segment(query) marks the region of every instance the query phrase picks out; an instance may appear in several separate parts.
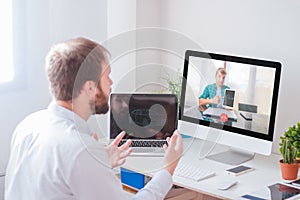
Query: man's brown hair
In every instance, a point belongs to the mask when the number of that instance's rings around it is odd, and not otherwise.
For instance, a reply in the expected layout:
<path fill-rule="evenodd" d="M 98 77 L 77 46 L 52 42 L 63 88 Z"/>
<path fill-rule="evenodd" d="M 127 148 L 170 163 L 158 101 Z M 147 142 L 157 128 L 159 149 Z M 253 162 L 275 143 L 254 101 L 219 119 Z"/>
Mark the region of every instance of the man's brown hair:
<path fill-rule="evenodd" d="M 219 71 L 222 75 L 226 75 L 227 73 L 225 68 L 220 67 L 220 68 L 217 69 L 215 76 L 217 76 L 217 75 Z"/>
<path fill-rule="evenodd" d="M 53 97 L 57 100 L 69 101 L 77 97 L 86 81 L 93 81 L 97 83 L 102 72 L 104 65 L 107 61 L 108 51 L 103 47 L 97 43 L 92 41 L 85 38 L 74 38 L 61 43 L 54 45 L 51 49 L 46 58 L 46 71 L 50 85 L 50 89 Z"/>

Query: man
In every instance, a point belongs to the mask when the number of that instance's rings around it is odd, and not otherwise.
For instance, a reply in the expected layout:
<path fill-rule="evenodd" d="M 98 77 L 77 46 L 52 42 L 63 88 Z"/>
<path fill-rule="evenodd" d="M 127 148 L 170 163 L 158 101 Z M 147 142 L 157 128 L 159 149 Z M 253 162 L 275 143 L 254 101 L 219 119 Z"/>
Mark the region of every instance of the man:
<path fill-rule="evenodd" d="M 211 84 L 206 86 L 202 94 L 200 95 L 199 100 L 199 104 L 200 106 L 217 107 L 222 107 L 222 101 L 224 96 L 225 90 L 225 89 L 229 89 L 229 87 L 225 85 L 224 84 L 224 83 L 226 76 L 227 73 L 225 68 L 218 68 L 215 75 L 216 83 Z"/>
<path fill-rule="evenodd" d="M 46 60 L 46 69 L 52 95 L 54 99 L 46 110 L 39 111 L 28 116 L 17 127 L 12 137 L 11 148 L 11 153 L 7 169 L 5 184 L 5 200 L 26 199 L 30 200 L 61 199 L 65 200 L 72 199 L 92 200 L 97 199 L 125 199 L 120 181 L 116 178 L 115 173 L 112 169 L 123 164 L 126 157 L 131 153 L 130 140 L 118 148 L 118 145 L 125 133 L 123 132 L 109 145 L 105 147 L 101 146 L 91 134 L 86 122 L 92 114 L 99 114 L 108 112 L 108 101 L 111 90 L 110 67 L 108 63 L 108 51 L 97 43 L 84 38 L 77 38 L 55 45 L 50 51 Z M 172 176 L 182 152 L 182 139 L 176 130 L 172 137 L 167 139 L 168 146 L 164 146 L 165 152 L 165 165 L 142 190 L 135 195 L 132 199 L 162 199 L 171 187 L 172 183 Z"/>

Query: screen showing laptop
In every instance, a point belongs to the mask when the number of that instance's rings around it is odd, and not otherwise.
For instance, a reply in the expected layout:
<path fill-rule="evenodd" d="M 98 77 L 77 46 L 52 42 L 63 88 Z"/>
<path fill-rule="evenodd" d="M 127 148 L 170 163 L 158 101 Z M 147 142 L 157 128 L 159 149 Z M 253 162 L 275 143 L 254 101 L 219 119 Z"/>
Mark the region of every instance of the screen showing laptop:
<path fill-rule="evenodd" d="M 164 140 L 172 135 L 174 131 L 177 127 L 177 112 L 178 102 L 176 95 L 170 94 L 142 94 L 138 93 L 132 94 L 116 93 L 112 93 L 110 97 L 110 138 L 113 139 L 122 131 L 127 132 L 123 139 L 134 139 L 140 140 L 151 139 Z"/>

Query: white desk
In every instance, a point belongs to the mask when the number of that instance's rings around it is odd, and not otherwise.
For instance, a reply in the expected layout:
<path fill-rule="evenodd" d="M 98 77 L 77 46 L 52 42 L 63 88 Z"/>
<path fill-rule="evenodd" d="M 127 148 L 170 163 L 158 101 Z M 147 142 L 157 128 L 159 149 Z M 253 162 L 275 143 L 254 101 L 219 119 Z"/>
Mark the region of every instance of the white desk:
<path fill-rule="evenodd" d="M 178 177 L 173 177 L 174 184 L 205 194 L 216 197 L 226 199 L 238 199 L 239 197 L 248 193 L 256 191 L 266 186 L 282 181 L 279 163 L 280 155 L 273 154 L 270 156 L 255 155 L 254 159 L 242 164 L 255 168 L 255 170 L 238 176 L 229 175 L 225 173 L 225 170 L 233 166 L 224 164 L 208 159 L 199 159 L 199 149 L 202 145 L 202 141 L 198 139 L 184 139 L 184 153 L 180 162 L 189 162 L 197 166 L 208 168 L 216 172 L 216 176 L 197 182 Z M 152 175 L 162 168 L 162 157 L 129 157 L 124 167 L 134 171 L 148 175 Z M 218 181 L 229 178 L 237 180 L 238 184 L 225 191 L 218 190 L 216 184 L 217 186 Z M 215 148 L 212 153 L 219 151 L 221 149 Z"/>

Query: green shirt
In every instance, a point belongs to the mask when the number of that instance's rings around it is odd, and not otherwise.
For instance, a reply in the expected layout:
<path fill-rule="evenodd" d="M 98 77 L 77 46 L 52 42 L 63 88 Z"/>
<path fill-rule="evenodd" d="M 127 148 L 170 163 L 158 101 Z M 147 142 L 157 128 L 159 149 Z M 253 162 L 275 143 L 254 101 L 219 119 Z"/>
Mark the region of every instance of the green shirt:
<path fill-rule="evenodd" d="M 216 83 L 208 85 L 207 85 L 204 90 L 202 94 L 199 97 L 200 100 L 202 98 L 207 99 L 211 99 L 215 97 L 217 92 L 217 88 Z M 221 96 L 223 101 L 224 93 L 225 95 L 225 90 L 231 88 L 225 85 L 224 84 L 221 88 Z M 218 105 L 214 104 L 209 104 L 209 107 L 215 107 Z"/>

